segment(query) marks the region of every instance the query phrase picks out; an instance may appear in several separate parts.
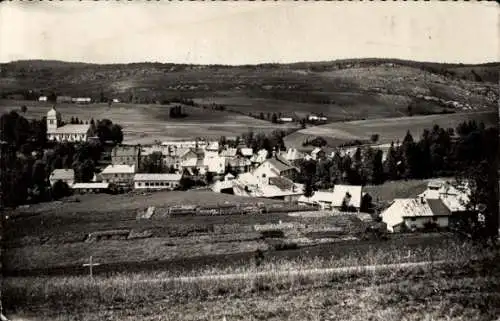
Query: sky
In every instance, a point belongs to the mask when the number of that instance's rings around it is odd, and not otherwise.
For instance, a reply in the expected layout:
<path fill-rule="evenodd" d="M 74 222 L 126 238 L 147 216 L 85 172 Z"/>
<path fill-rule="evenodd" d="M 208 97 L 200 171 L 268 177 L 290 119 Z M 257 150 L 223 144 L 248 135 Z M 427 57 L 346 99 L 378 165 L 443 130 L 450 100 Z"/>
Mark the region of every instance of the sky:
<path fill-rule="evenodd" d="M 0 4 L 0 62 L 30 59 L 40 59 L 98 63 L 159 62 L 205 64 L 231 64 L 282 63 L 304 61 L 323 61 L 339 59 L 376 57 L 457 63 L 499 62 L 500 51 L 499 6 L 493 2 L 264 2 L 172 2 L 168 1 L 148 2 L 143 1 L 123 2 L 84 1 L 38 2 L 5 1 Z"/>

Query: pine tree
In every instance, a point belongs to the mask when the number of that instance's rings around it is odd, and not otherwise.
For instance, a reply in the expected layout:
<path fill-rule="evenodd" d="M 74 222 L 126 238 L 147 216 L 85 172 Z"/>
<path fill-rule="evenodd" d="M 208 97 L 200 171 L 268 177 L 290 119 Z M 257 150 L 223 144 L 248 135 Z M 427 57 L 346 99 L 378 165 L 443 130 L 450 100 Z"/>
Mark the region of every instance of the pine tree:
<path fill-rule="evenodd" d="M 386 177 L 390 180 L 395 180 L 399 179 L 398 171 L 398 167 L 397 165 L 398 163 L 397 152 L 393 142 L 392 142 L 387 154 L 387 156 L 385 162 L 385 169 Z"/>

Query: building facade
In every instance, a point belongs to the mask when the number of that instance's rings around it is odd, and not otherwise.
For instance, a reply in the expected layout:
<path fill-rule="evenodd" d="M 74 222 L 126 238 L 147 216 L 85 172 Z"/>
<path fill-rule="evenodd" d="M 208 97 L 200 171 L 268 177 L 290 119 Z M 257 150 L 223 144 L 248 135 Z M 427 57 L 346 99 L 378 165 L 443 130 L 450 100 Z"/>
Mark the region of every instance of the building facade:
<path fill-rule="evenodd" d="M 84 142 L 88 140 L 93 134 L 94 130 L 93 126 L 89 124 L 74 124 L 62 125 L 61 114 L 53 107 L 47 114 L 47 138 L 49 141 L 66 142 Z"/>
<path fill-rule="evenodd" d="M 145 173 L 143 174 L 135 174 L 134 179 L 134 188 L 137 190 L 172 190 L 180 186 L 181 174 L 159 174 Z"/>

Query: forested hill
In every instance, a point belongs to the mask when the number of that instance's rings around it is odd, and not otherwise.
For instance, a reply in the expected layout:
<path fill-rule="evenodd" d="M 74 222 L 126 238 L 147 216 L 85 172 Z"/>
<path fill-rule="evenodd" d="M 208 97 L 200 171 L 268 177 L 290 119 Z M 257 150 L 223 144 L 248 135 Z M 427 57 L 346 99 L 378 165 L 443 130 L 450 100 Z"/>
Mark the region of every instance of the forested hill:
<path fill-rule="evenodd" d="M 418 94 L 438 97 L 447 100 L 461 101 L 473 105 L 493 105 L 498 95 L 498 70 L 500 63 L 492 63 L 477 65 L 445 64 L 420 62 L 390 59 L 354 59 L 325 62 L 303 62 L 288 64 L 270 64 L 231 66 L 215 65 L 197 65 L 162 63 L 95 64 L 37 60 L 12 62 L 0 65 L 0 94 L 5 98 L 9 95 L 24 93 L 31 90 L 45 94 L 52 92 L 61 95 L 98 97 L 102 93 L 119 97 L 123 100 L 131 101 L 130 97 L 140 97 L 155 101 L 175 95 L 190 98 L 221 97 L 245 97 L 253 99 L 275 99 L 292 102 L 320 104 L 330 104 L 338 102 L 342 97 L 338 97 L 339 92 L 387 94 L 402 97 L 413 97 Z M 489 94 L 491 99 L 485 99 Z"/>

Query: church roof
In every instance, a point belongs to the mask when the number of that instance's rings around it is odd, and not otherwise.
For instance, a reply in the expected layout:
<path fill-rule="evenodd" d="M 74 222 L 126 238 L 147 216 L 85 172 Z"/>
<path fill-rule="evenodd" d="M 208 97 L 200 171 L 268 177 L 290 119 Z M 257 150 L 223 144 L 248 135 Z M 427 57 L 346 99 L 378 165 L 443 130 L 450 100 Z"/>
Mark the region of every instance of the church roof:
<path fill-rule="evenodd" d="M 90 128 L 90 124 L 69 124 L 57 128 L 55 132 L 57 134 L 86 134 Z"/>

